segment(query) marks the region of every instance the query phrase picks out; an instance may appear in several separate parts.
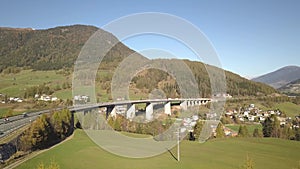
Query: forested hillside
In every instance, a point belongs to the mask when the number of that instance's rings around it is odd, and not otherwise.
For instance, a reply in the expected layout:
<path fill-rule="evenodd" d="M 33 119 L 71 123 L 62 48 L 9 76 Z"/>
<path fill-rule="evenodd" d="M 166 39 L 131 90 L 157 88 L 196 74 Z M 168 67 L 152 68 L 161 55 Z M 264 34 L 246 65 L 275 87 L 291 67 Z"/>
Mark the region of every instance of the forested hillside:
<path fill-rule="evenodd" d="M 92 34 L 98 30 L 106 37 L 105 43 L 109 44 L 118 42 L 117 38 L 105 31 L 92 26 L 78 25 L 66 26 L 42 30 L 5 28 L 0 28 L 0 72 L 5 73 L 17 73 L 22 69 L 45 70 L 58 70 L 64 68 L 73 68 L 74 63 L 78 56 L 82 47 Z M 168 74 L 159 70 L 150 69 L 139 73 L 133 80 L 131 87 L 136 95 L 136 97 L 148 93 L 157 88 L 162 90 L 166 93 L 167 97 L 177 97 L 181 95 L 175 80 Z M 108 52 L 99 68 L 103 72 L 98 74 L 97 80 L 100 87 L 99 95 L 103 95 L 103 91 L 106 91 L 106 94 L 110 94 L 110 83 L 116 68 L 123 59 L 135 52 L 120 42 Z M 226 71 L 227 93 L 236 96 L 246 96 L 269 95 L 278 91 L 266 85 L 248 80 L 230 72 Z M 194 74 L 199 87 L 201 90 L 201 96 L 206 97 L 210 97 L 211 93 L 209 78 L 204 63 L 184 60 Z M 171 62 L 175 62 L 174 58 Z"/>
<path fill-rule="evenodd" d="M 225 71 L 227 89 L 227 93 L 228 93 L 235 96 L 251 96 L 268 95 L 273 93 L 277 93 L 277 91 L 271 87 L 261 83 L 251 81 L 231 72 L 227 71 Z M 201 89 L 206 88 L 210 89 L 209 77 L 207 73 L 203 73 L 206 71 L 204 64 L 199 62 L 186 61 L 186 62 L 191 69 L 195 74 L 195 76 L 198 82 L 200 90 Z M 208 66 L 210 65 L 205 65 Z"/>
<path fill-rule="evenodd" d="M 149 69 L 139 73 L 133 80 L 135 87 L 148 93 L 152 92 L 156 88 L 163 90 L 165 94 L 169 97 L 180 97 L 180 90 L 176 81 L 176 80 L 166 73 L 160 70 L 154 69 Z M 277 92 L 275 89 L 267 85 L 261 83 L 250 81 L 236 74 L 232 73 L 228 71 L 225 71 L 226 81 L 227 93 L 234 96 L 263 96 L 270 95 Z M 198 84 L 199 92 L 200 92 L 200 96 L 205 97 L 211 97 L 211 85 L 210 78 L 207 72 L 207 68 L 212 66 L 202 64 L 204 63 L 194 61 L 184 60 L 184 61 L 194 74 L 195 79 Z M 171 62 L 177 62 L 174 58 Z M 217 69 L 219 68 L 213 67 L 212 69 Z"/>
<path fill-rule="evenodd" d="M 109 33 L 92 26 L 75 25 L 73 26 L 66 26 L 53 28 L 44 30 L 22 29 L 4 28 L 0 28 L 0 72 L 4 70 L 5 68 L 13 66 L 20 67 L 26 67 L 38 70 L 57 70 L 66 67 L 72 67 L 79 54 L 81 49 L 90 36 L 98 30 L 107 35 L 107 41 L 103 43 L 109 43 L 112 41 L 118 41 L 115 37 Z M 110 57 L 104 57 L 116 60 L 117 61 L 131 53 L 132 51 L 121 43 L 118 43 L 108 55 Z"/>

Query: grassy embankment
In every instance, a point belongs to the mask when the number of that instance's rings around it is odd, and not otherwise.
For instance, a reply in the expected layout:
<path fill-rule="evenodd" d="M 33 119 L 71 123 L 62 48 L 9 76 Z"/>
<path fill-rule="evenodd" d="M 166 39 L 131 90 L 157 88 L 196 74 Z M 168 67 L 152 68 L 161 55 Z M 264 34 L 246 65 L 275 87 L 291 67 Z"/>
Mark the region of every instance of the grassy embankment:
<path fill-rule="evenodd" d="M 143 168 L 147 169 L 160 168 L 168 169 L 187 168 L 207 169 L 206 168 L 226 169 L 239 168 L 244 162 L 247 155 L 252 158 L 255 164 L 255 169 L 291 169 L 295 167 L 300 159 L 299 151 L 300 149 L 300 142 L 279 139 L 267 138 L 262 139 L 248 138 L 241 138 L 219 139 L 211 140 L 203 144 L 195 142 L 184 141 L 180 143 L 181 149 L 181 161 L 178 162 L 167 152 L 158 156 L 142 159 L 133 159 L 117 156 L 103 150 L 90 140 L 82 130 L 76 130 L 74 138 L 50 150 L 39 155 L 17 167 L 18 169 L 27 168 L 34 168 L 41 162 L 48 164 L 52 161 L 58 163 L 61 168 L 68 168 L 79 169 L 83 168 L 87 169 L 98 168 L 124 168 Z M 176 148 L 171 151 L 176 155 Z"/>

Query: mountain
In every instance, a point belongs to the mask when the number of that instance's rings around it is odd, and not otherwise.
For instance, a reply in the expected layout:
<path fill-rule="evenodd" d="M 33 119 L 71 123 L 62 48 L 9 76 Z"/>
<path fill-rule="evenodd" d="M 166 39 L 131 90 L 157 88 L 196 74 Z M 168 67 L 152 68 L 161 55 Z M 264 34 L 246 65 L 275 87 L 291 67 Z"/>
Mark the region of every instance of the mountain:
<path fill-rule="evenodd" d="M 20 67 L 24 69 L 43 70 L 58 70 L 64 68 L 73 68 L 74 63 L 78 56 L 83 46 L 90 36 L 99 30 L 101 35 L 106 39 L 100 43 L 107 45 L 117 43 L 107 54 L 98 69 L 103 71 L 102 75 L 97 75 L 97 85 L 100 89 L 98 95 L 110 95 L 111 80 L 116 69 L 123 59 L 136 52 L 119 42 L 115 36 L 110 33 L 93 26 L 79 25 L 73 25 L 71 26 L 62 26 L 48 29 L 40 30 L 13 28 L 0 28 L 0 72 L 10 72 L 5 70 L 16 67 Z M 162 90 L 169 96 L 177 97 L 180 93 L 175 78 L 160 70 L 148 69 L 145 71 L 141 72 L 132 79 L 131 87 L 133 87 L 134 93 L 138 93 L 135 97 L 140 97 L 139 92 L 145 95 L 153 90 L 158 88 Z M 231 72 L 225 71 L 226 76 L 227 92 L 234 96 L 261 96 L 270 95 L 274 93 L 279 93 L 273 88 L 264 84 L 251 81 Z M 211 92 L 210 81 L 206 68 L 210 66 L 200 62 L 191 61 L 187 60 L 183 60 L 193 73 L 200 89 L 202 97 L 210 97 Z M 167 60 L 175 65 L 177 59 Z M 140 55 L 141 58 L 148 60 L 148 59 Z"/>
<path fill-rule="evenodd" d="M 93 26 L 77 25 L 71 26 L 64 26 L 42 30 L 35 30 L 28 28 L 24 29 L 16 28 L 0 28 L 0 72 L 6 68 L 11 66 L 31 68 L 37 70 L 55 70 L 67 67 L 72 67 L 79 54 L 81 49 L 90 36 L 99 30 L 106 38 L 105 44 L 109 44 L 113 42 L 118 42 L 117 38 L 105 31 Z M 104 57 L 116 60 L 120 60 L 129 54 L 134 52 L 121 43 L 118 43 L 111 52 L 108 53 L 109 57 Z"/>
<path fill-rule="evenodd" d="M 269 85 L 277 89 L 284 86 L 285 85 L 296 80 L 300 79 L 300 67 L 296 66 L 287 66 L 275 71 L 258 77 L 251 80 L 258 82 L 264 83 Z"/>
<path fill-rule="evenodd" d="M 279 88 L 278 90 L 289 95 L 300 95 L 300 79 L 296 80 L 285 85 Z"/>

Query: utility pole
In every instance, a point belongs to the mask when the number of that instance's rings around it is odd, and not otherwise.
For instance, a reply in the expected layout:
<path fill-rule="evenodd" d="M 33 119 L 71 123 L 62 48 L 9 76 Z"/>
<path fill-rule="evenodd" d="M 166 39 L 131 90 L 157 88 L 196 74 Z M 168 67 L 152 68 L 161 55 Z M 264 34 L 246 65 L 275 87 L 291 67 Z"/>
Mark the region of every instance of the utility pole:
<path fill-rule="evenodd" d="M 180 126 L 178 129 L 178 133 L 177 137 L 178 135 L 177 140 L 177 160 L 180 161 L 180 144 L 179 146 L 180 140 Z"/>

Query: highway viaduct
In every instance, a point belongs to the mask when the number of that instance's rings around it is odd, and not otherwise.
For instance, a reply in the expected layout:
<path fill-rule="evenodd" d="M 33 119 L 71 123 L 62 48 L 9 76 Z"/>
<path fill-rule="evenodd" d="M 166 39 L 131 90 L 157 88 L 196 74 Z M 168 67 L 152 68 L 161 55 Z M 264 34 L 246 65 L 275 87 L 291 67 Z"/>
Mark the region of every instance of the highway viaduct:
<path fill-rule="evenodd" d="M 122 111 L 124 112 L 124 114 L 127 119 L 131 119 L 135 117 L 136 109 L 136 105 L 139 104 L 146 104 L 145 110 L 145 114 L 146 120 L 150 121 L 153 119 L 154 107 L 157 105 L 163 105 L 164 109 L 164 113 L 168 115 L 171 115 L 171 106 L 176 105 L 180 105 L 181 109 L 186 110 L 190 107 L 194 106 L 198 106 L 206 104 L 210 101 L 212 101 L 208 98 L 193 98 L 185 99 L 179 98 L 181 99 L 159 99 L 137 100 L 133 100 L 113 102 L 101 103 L 89 105 L 76 105 L 73 107 L 68 109 L 74 113 L 80 111 L 88 111 L 97 108 L 106 108 L 106 118 L 110 115 L 115 116 L 119 110 L 117 109 L 121 107 L 126 109 Z"/>
<path fill-rule="evenodd" d="M 154 107 L 157 105 L 163 105 L 165 114 L 171 115 L 171 106 L 176 105 L 180 105 L 181 109 L 186 110 L 189 108 L 187 107 L 197 106 L 206 104 L 212 100 L 208 98 L 177 98 L 175 99 L 159 99 L 137 100 L 130 100 L 111 102 L 92 104 L 87 104 L 77 105 L 71 106 L 67 108 L 73 114 L 77 112 L 83 112 L 81 111 L 87 112 L 97 108 L 106 108 L 106 119 L 110 115 L 115 116 L 118 112 L 118 107 L 122 107 L 125 108 L 124 112 L 126 119 L 131 119 L 135 117 L 136 109 L 136 104 L 146 104 L 145 110 L 145 114 L 146 120 L 150 121 L 153 119 Z M 0 119 L 0 138 L 5 136 L 14 131 L 28 124 L 33 122 L 38 116 L 56 111 L 63 109 L 64 108 L 57 108 L 55 109 L 38 111 L 36 112 L 32 112 L 20 115 Z"/>

